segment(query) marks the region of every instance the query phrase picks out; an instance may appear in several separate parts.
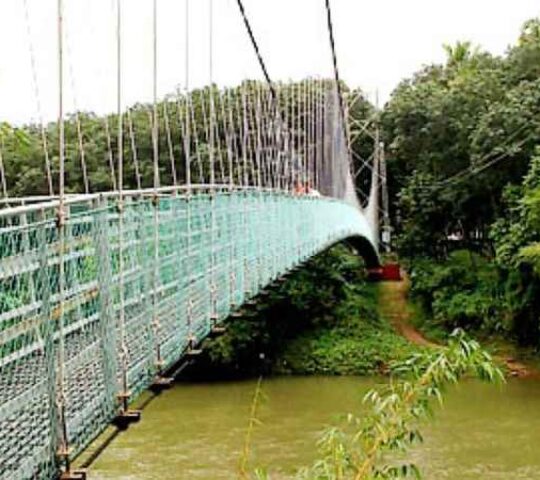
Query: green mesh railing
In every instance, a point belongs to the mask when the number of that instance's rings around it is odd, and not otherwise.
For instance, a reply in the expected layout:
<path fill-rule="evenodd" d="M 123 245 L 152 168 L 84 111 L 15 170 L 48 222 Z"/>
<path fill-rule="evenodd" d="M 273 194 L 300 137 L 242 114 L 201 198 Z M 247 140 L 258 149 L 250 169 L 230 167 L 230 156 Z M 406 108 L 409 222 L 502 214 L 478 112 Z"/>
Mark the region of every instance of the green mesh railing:
<path fill-rule="evenodd" d="M 159 199 L 126 196 L 124 208 L 118 211 L 116 200 L 100 197 L 71 204 L 64 232 L 64 249 L 62 253 L 54 207 L 16 210 L 0 219 L 0 463 L 0 480 L 50 479 L 58 475 L 59 417 L 57 402 L 60 388 L 65 394 L 65 414 L 70 457 L 74 457 L 98 435 L 118 413 L 124 370 L 132 399 L 151 384 L 160 368 L 167 369 L 180 360 L 190 346 L 198 343 L 234 310 L 279 276 L 334 243 L 352 235 L 369 238 L 370 231 L 360 211 L 346 203 L 325 198 L 250 190 L 159 197 Z M 59 292 L 60 261 L 64 261 L 64 292 Z M 63 377 L 59 365 L 59 342 L 63 334 Z"/>

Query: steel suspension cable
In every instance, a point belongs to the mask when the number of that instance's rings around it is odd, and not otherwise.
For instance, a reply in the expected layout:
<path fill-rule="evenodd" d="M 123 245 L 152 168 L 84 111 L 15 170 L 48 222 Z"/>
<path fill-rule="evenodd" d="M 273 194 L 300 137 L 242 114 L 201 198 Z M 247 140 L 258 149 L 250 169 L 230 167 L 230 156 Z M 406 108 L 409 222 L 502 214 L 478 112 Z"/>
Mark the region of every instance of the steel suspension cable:
<path fill-rule="evenodd" d="M 118 189 L 116 174 L 114 163 L 111 130 L 108 115 L 104 115 L 104 123 L 106 139 L 107 149 L 107 158 L 109 166 L 111 183 L 112 185 L 112 190 L 117 191 Z"/>
<path fill-rule="evenodd" d="M 331 50 L 333 67 L 334 71 L 334 76 L 338 95 L 338 99 L 340 111 L 344 128 L 346 124 L 345 109 L 344 105 L 343 94 L 340 76 L 339 72 L 336 48 L 333 22 L 331 4 L 331 0 L 325 0 L 325 4 L 327 20 L 327 26 Z"/>
<path fill-rule="evenodd" d="M 296 114 L 297 116 L 297 142 L 298 152 L 297 169 L 298 167 L 297 180 L 298 178 L 297 184 L 301 192 L 304 187 L 304 172 L 303 168 L 304 162 L 304 147 L 303 140 L 301 136 L 301 133 L 303 129 L 302 116 L 301 102 L 302 96 L 302 82 L 298 82 L 296 92 L 297 96 L 296 100 L 297 110 Z"/>
<path fill-rule="evenodd" d="M 210 130 L 211 128 L 209 120 L 209 113 L 207 113 L 206 104 L 206 98 L 207 96 L 206 89 L 202 89 L 200 92 L 200 109 L 202 117 L 202 127 L 203 143 L 206 143 L 208 150 L 208 165 L 210 172 L 210 179 L 213 178 L 212 168 L 213 169 L 212 163 L 211 140 L 210 141 L 211 135 Z M 210 181 L 212 185 L 215 182 Z"/>
<path fill-rule="evenodd" d="M 256 55 L 260 66 L 268 86 L 276 124 L 274 128 L 283 130 L 282 127 L 283 122 L 281 116 L 281 111 L 279 105 L 279 97 L 274 86 L 274 84 L 270 76 L 265 62 L 263 58 L 248 17 L 242 0 L 237 0 L 237 4 L 239 8 L 245 27 Z"/>
<path fill-rule="evenodd" d="M 128 129 L 128 133 L 130 138 L 130 143 L 135 173 L 136 187 L 140 191 L 142 187 L 141 176 L 137 147 L 134 127 L 132 115 L 131 108 L 128 108 L 127 111 Z"/>
<path fill-rule="evenodd" d="M 117 182 L 119 197 L 118 195 L 120 210 L 123 211 L 123 181 L 124 159 L 123 130 L 122 93 L 122 33 L 122 0 L 116 0 L 116 59 L 117 63 L 116 68 L 116 99 L 117 103 L 116 107 L 117 121 L 117 162 L 118 178 Z"/>
<path fill-rule="evenodd" d="M 175 158 L 170 123 L 168 109 L 168 99 L 164 99 L 163 104 L 164 124 L 165 128 L 167 144 L 171 170 L 172 181 L 175 188 L 178 184 L 177 177 L 176 162 Z M 175 190 L 176 193 L 176 187 Z"/>
<path fill-rule="evenodd" d="M 272 135 L 270 144 L 272 153 L 271 155 L 275 188 L 281 189 L 281 158 L 280 154 L 282 145 L 282 140 L 281 136 L 283 130 L 282 125 L 282 121 L 278 122 L 277 118 L 281 119 L 281 112 L 279 103 L 275 103 L 277 107 L 275 111 L 270 110 L 269 114 L 270 130 Z M 280 97 L 279 86 L 275 85 L 276 93 L 279 102 Z"/>
<path fill-rule="evenodd" d="M 256 145 L 255 150 L 256 154 L 257 176 L 257 186 L 261 189 L 264 185 L 262 171 L 262 165 L 264 160 L 263 156 L 264 150 L 262 138 L 262 123 L 261 114 L 262 114 L 260 102 L 260 85 L 258 81 L 255 87 L 256 87 L 255 96 L 256 94 L 255 103 L 254 115 L 255 119 L 256 139 Z"/>
<path fill-rule="evenodd" d="M 282 161 L 283 159 L 283 153 L 285 146 L 285 133 L 287 129 L 285 121 L 283 119 L 283 113 L 281 110 L 281 85 L 278 83 L 276 87 L 278 102 L 278 108 L 274 116 L 274 143 L 274 157 L 276 162 L 276 166 L 277 188 L 281 190 L 284 184 L 283 173 L 284 166 Z"/>
<path fill-rule="evenodd" d="M 238 148 L 237 133 L 235 117 L 235 102 L 230 87 L 226 92 L 227 93 L 228 115 L 228 124 L 227 131 L 228 129 L 229 142 L 231 146 L 231 151 L 229 159 L 230 178 L 229 180 L 231 191 L 234 187 L 235 183 L 235 164 L 234 160 L 239 158 Z M 237 184 L 242 185 L 241 180 Z"/>
<path fill-rule="evenodd" d="M 315 117 L 315 143 L 316 147 L 315 162 L 313 171 L 314 181 L 314 188 L 318 191 L 320 191 L 319 177 L 322 160 L 322 151 L 323 147 L 322 134 L 322 91 L 320 79 L 316 84 L 315 101 L 316 108 Z"/>
<path fill-rule="evenodd" d="M 244 146 L 244 128 L 242 116 L 242 98 L 241 87 L 239 87 L 235 90 L 235 94 L 233 98 L 234 104 L 233 106 L 234 110 L 234 119 L 235 123 L 233 129 L 235 137 L 235 141 L 237 144 L 237 153 L 236 157 L 237 161 L 237 167 L 238 185 L 245 187 L 247 186 L 247 182 L 245 180 L 245 165 L 247 165 L 246 156 L 246 152 Z"/>
<path fill-rule="evenodd" d="M 221 113 L 224 99 L 224 93 L 218 90 L 215 105 L 215 118 L 216 116 L 215 125 L 215 140 L 217 147 L 217 155 L 219 164 L 221 180 L 221 184 L 226 184 L 225 166 L 223 157 L 222 142 L 220 123 L 224 125 L 225 121 L 224 119 L 224 115 Z"/>
<path fill-rule="evenodd" d="M 250 84 L 246 97 L 247 108 L 246 114 L 249 127 L 248 134 L 248 149 L 250 153 L 250 170 L 252 173 L 252 186 L 259 186 L 257 178 L 258 173 L 257 160 L 258 153 L 257 152 L 255 119 L 253 105 L 253 88 Z"/>
<path fill-rule="evenodd" d="M 260 66 L 267 83 L 268 83 L 273 100 L 276 105 L 277 103 L 277 95 L 275 90 L 265 62 L 260 51 L 259 45 L 256 39 L 245 9 L 243 2 L 243 0 L 237 0 L 237 4 L 239 8 L 244 24 L 251 42 L 254 49 Z"/>
<path fill-rule="evenodd" d="M 309 102 L 309 116 L 308 114 L 309 122 L 309 143 L 310 163 L 308 173 L 308 184 L 309 188 L 314 188 L 314 168 L 316 160 L 316 152 L 315 121 L 316 104 L 315 103 L 315 81 L 312 79 L 310 79 Z"/>
<path fill-rule="evenodd" d="M 259 112 L 261 136 L 261 146 L 263 154 L 261 160 L 261 164 L 263 180 L 263 186 L 266 188 L 270 188 L 269 165 L 271 154 L 270 138 L 268 134 L 268 130 L 266 110 L 267 98 L 267 89 L 258 81 L 257 96 L 257 108 Z"/>
<path fill-rule="evenodd" d="M 453 185 L 478 174 L 503 160 L 507 159 L 509 156 L 507 152 L 502 152 L 492 159 L 485 163 L 478 166 L 470 166 L 463 170 L 429 187 L 434 189 L 443 188 Z M 505 141 L 494 147 L 490 153 L 481 157 L 476 163 L 483 162 L 489 158 L 497 148 L 505 146 L 529 125 L 524 124 L 509 135 L 505 140 Z M 516 147 L 520 147 L 533 137 L 529 135 L 517 142 Z"/>
<path fill-rule="evenodd" d="M 223 93 L 220 104 L 221 109 L 221 114 L 223 121 L 223 125 L 225 140 L 227 154 L 227 158 L 228 180 L 229 189 L 232 190 L 234 186 L 233 164 L 234 160 L 233 152 L 232 137 L 231 132 L 229 126 L 229 121 L 228 119 L 231 111 L 229 98 L 230 90 L 226 89 Z M 226 109 L 225 104 L 228 104 Z"/>
<path fill-rule="evenodd" d="M 189 111 L 190 107 L 190 94 L 189 90 L 190 78 L 190 28 L 189 15 L 190 11 L 189 4 L 190 0 L 185 0 L 185 23 L 184 25 L 185 37 L 185 114 L 184 149 L 185 161 L 186 181 L 188 196 L 191 192 L 191 140 L 190 115 Z"/>
<path fill-rule="evenodd" d="M 284 123 L 285 127 L 284 136 L 284 155 L 285 163 L 283 171 L 284 171 L 284 178 L 286 190 L 293 192 L 294 190 L 294 185 L 292 176 L 293 146 L 294 148 L 293 139 L 293 131 L 291 118 L 293 118 L 292 111 L 292 99 L 289 94 L 289 88 L 283 84 L 282 89 L 282 94 L 284 106 L 284 116 L 285 118 Z"/>
<path fill-rule="evenodd" d="M 190 0 L 185 0 L 185 23 L 184 27 L 185 33 L 185 133 L 184 138 L 187 197 L 186 232 L 187 236 L 186 241 L 186 251 L 188 272 L 193 267 L 192 260 L 192 215 L 191 188 L 192 184 L 191 167 L 191 117 L 190 113 L 191 105 L 190 82 Z M 189 280 L 187 288 L 188 293 L 186 304 L 186 320 L 188 348 L 194 348 L 193 313 L 193 284 Z"/>
<path fill-rule="evenodd" d="M 126 333 L 125 310 L 124 259 L 124 216 L 125 212 L 124 197 L 124 186 L 123 182 L 124 172 L 123 118 L 122 107 L 123 100 L 122 79 L 122 36 L 123 32 L 122 27 L 122 0 L 116 0 L 116 72 L 117 106 L 116 104 L 117 124 L 117 162 L 118 178 L 117 182 L 118 190 L 118 208 L 119 212 L 118 221 L 118 241 L 119 298 L 119 316 L 118 318 L 120 335 L 121 385 L 122 390 L 119 397 L 121 401 L 122 409 L 124 415 L 128 410 L 129 395 L 128 374 L 128 351 Z"/>
<path fill-rule="evenodd" d="M 157 20 L 157 0 L 153 0 L 153 115 L 152 128 L 153 150 L 153 185 L 156 192 L 160 185 L 159 170 L 159 137 L 158 139 L 159 131 L 159 117 L 157 97 L 157 74 L 158 64 L 157 51 L 158 43 Z"/>
<path fill-rule="evenodd" d="M 348 155 L 346 167 L 349 173 L 352 174 L 353 165 L 351 149 L 347 140 L 349 139 L 347 116 L 344 99 L 343 91 L 339 72 L 336 48 L 335 39 L 333 19 L 332 15 L 331 0 L 325 0 L 325 4 L 327 20 L 327 26 L 331 50 L 333 67 L 337 93 L 340 113 L 341 114 L 342 134 L 344 138 Z M 341 178 L 341 182 L 347 183 L 347 179 Z M 334 154 L 332 156 L 332 163 L 334 163 Z"/>
<path fill-rule="evenodd" d="M 306 147 L 306 188 L 308 192 L 310 188 L 311 172 L 310 174 L 311 168 L 311 105 L 311 79 L 307 77 L 306 81 L 305 106 L 306 125 L 305 129 Z"/>
<path fill-rule="evenodd" d="M 37 108 L 38 118 L 40 129 L 40 133 L 45 163 L 45 168 L 49 193 L 50 196 L 54 196 L 54 191 L 52 177 L 47 135 L 43 118 L 41 101 L 41 97 L 37 72 L 37 66 L 36 57 L 31 28 L 28 0 L 23 0 L 24 14 L 25 19 L 27 40 L 29 49 L 32 75 L 33 91 Z"/>
<path fill-rule="evenodd" d="M 158 191 L 160 185 L 159 168 L 159 117 L 157 92 L 158 70 L 158 13 L 157 0 L 153 0 L 153 30 L 152 34 L 153 54 L 153 99 L 152 124 L 153 158 L 153 171 L 154 175 L 153 186 L 154 190 L 153 213 L 153 270 L 152 287 L 153 291 L 152 300 L 152 324 L 154 340 L 154 345 L 156 353 L 156 365 L 158 375 L 161 375 L 162 367 L 162 361 L 160 341 L 159 337 L 161 329 L 159 319 L 159 292 L 160 280 L 159 276 L 160 258 L 160 207 Z"/>
<path fill-rule="evenodd" d="M 183 156 L 184 164 L 184 181 L 187 185 L 188 178 L 187 171 L 187 161 L 188 149 L 186 143 L 187 132 L 185 124 L 186 117 L 184 112 L 187 107 L 187 102 L 186 97 L 182 97 L 180 90 L 177 90 L 176 99 L 176 120 L 178 125 L 179 135 L 179 143 L 180 143 Z"/>
<path fill-rule="evenodd" d="M 213 0 L 208 0 L 209 18 L 208 32 L 209 38 L 208 37 L 209 45 L 209 93 L 209 105 L 210 109 L 209 118 L 209 152 L 210 174 L 210 184 L 215 186 L 215 154 L 214 150 L 215 132 L 214 128 L 215 116 L 215 108 L 213 92 L 214 58 L 214 28 L 213 21 L 214 23 Z"/>
<path fill-rule="evenodd" d="M 296 189 L 298 184 L 297 173 L 297 166 L 296 164 L 298 156 L 298 148 L 297 135 L 296 131 L 298 127 L 296 121 L 297 121 L 296 110 L 296 102 L 295 95 L 296 87 L 294 83 L 289 85 L 288 90 L 288 95 L 290 99 L 290 107 L 291 129 L 291 152 L 290 171 L 292 187 L 293 193 Z"/>
<path fill-rule="evenodd" d="M 246 87 L 245 81 L 241 87 L 241 107 L 242 129 L 242 145 L 243 157 L 244 179 L 244 186 L 247 187 L 249 186 L 249 180 L 248 159 L 249 153 L 248 149 L 249 135 L 249 130 L 247 114 Z"/>
<path fill-rule="evenodd" d="M 59 429 L 60 435 L 60 446 L 59 453 L 64 462 L 65 469 L 69 471 L 70 467 L 69 443 L 66 414 L 66 397 L 65 384 L 66 380 L 65 363 L 65 262 L 64 254 L 65 248 L 66 207 L 65 200 L 65 136 L 64 113 L 64 11 L 63 0 L 57 0 L 57 51 L 58 73 L 58 136 L 59 158 L 59 205 L 57 215 L 57 221 L 59 244 L 58 259 L 59 263 L 58 284 L 59 299 L 58 354 L 57 360 L 58 364 L 57 401 Z"/>
<path fill-rule="evenodd" d="M 197 162 L 198 171 L 199 175 L 199 184 L 205 184 L 205 178 L 200 148 L 199 129 L 197 125 L 193 100 L 194 95 L 188 94 L 188 112 L 190 116 L 191 128 L 193 135 L 194 144 L 195 152 L 195 158 Z M 199 100 L 202 101 L 202 95 L 199 95 Z"/>
<path fill-rule="evenodd" d="M 291 135 L 290 128 L 287 128 L 285 134 L 284 152 L 285 158 L 285 163 L 283 171 L 285 186 L 285 190 L 291 191 L 293 190 L 292 185 L 290 173 L 291 157 Z M 284 109 L 284 121 L 285 125 L 288 125 L 290 112 L 289 109 L 289 105 L 290 99 L 287 90 L 282 89 L 282 93 L 284 97 L 283 103 Z"/>
<path fill-rule="evenodd" d="M 308 96 L 309 82 L 307 78 L 302 82 L 303 86 L 303 94 L 302 98 L 303 114 L 302 118 L 303 124 L 302 131 L 303 129 L 304 159 L 303 165 L 304 175 L 303 182 L 306 192 L 308 187 L 309 169 L 309 143 L 308 104 Z"/>
<path fill-rule="evenodd" d="M 0 134 L 0 178 L 1 190 L 3 198 L 8 198 L 7 182 L 3 158 L 4 144 L 4 140 L 2 136 Z"/>
<path fill-rule="evenodd" d="M 77 90 L 72 60 L 73 56 L 70 46 L 70 39 L 69 30 L 66 24 L 65 33 L 66 51 L 68 62 L 68 70 L 70 82 L 73 103 L 75 111 L 75 120 L 77 136 L 77 144 L 79 152 L 84 190 L 86 194 L 90 193 L 90 188 L 87 168 L 82 126 L 77 99 Z"/>
<path fill-rule="evenodd" d="M 268 112 L 272 108 L 268 106 L 272 103 L 270 99 L 269 101 L 270 95 L 266 87 L 259 87 L 259 97 L 261 121 L 262 141 L 264 155 L 263 156 L 263 169 L 264 181 L 263 183 L 266 188 L 272 188 L 272 180 L 270 170 L 271 170 L 272 148 L 272 136 L 270 130 L 269 116 Z"/>

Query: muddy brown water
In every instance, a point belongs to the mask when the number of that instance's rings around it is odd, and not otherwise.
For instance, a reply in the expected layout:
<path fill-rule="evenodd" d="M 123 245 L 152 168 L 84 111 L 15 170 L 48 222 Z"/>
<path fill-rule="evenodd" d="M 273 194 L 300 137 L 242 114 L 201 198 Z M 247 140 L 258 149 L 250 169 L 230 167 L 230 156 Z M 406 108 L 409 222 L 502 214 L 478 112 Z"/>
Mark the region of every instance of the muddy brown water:
<path fill-rule="evenodd" d="M 204 480 L 235 479 L 252 397 L 256 381 L 235 382 L 192 384 L 180 383 L 150 404 L 144 412 L 142 421 L 118 437 L 90 469 L 90 480 L 124 479 L 129 480 L 176 479 Z M 540 480 L 540 381 L 514 378 L 505 386 L 499 387 L 468 381 L 449 391 L 443 408 L 438 410 L 435 421 L 426 423 L 423 429 L 425 443 L 409 454 L 428 480 L 450 479 L 455 480 Z M 340 415 L 352 411 L 358 412 L 364 393 L 384 380 L 374 378 L 336 377 L 285 377 L 266 380 L 263 385 L 264 398 L 258 415 L 263 424 L 256 428 L 253 440 L 253 461 L 255 465 L 269 467 L 272 479 L 292 478 L 297 467 L 309 464 L 316 456 L 315 444 L 322 428 L 338 421 Z"/>

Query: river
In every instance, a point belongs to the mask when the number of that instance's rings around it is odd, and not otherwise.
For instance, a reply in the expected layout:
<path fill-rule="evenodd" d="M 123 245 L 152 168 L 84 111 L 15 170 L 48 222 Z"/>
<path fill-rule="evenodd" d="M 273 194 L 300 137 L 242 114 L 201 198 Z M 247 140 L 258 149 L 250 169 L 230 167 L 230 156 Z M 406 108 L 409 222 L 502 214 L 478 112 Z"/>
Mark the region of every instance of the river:
<path fill-rule="evenodd" d="M 115 439 L 90 469 L 89 480 L 131 480 L 176 479 L 203 480 L 236 479 L 236 469 L 243 443 L 255 381 L 237 381 L 220 383 L 179 383 L 147 406 L 142 421 Z M 426 480 L 450 479 L 455 480 L 540 480 L 540 381 L 515 379 L 501 388 L 469 380 L 449 391 L 443 408 L 437 410 L 436 419 L 426 423 L 423 429 L 425 442 L 411 453 L 412 460 L 422 469 Z M 315 443 L 322 428 L 337 421 L 340 414 L 359 410 L 364 393 L 382 380 L 351 377 L 285 377 L 266 380 L 263 384 L 264 397 L 258 415 L 262 424 L 256 428 L 253 440 L 254 465 L 269 467 L 273 479 L 291 478 L 296 467 L 309 464 L 316 455 Z"/>

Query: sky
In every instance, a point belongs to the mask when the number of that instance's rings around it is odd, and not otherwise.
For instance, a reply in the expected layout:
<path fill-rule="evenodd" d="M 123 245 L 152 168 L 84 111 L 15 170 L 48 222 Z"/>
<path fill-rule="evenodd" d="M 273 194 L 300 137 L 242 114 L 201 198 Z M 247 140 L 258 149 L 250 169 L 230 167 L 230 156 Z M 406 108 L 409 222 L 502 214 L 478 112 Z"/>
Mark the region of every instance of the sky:
<path fill-rule="evenodd" d="M 382 104 L 400 80 L 410 76 L 423 65 L 444 60 L 443 44 L 469 40 L 492 53 L 501 54 L 514 42 L 524 21 L 540 14 L 540 1 L 530 0 L 332 0 L 338 60 L 342 78 L 352 87 L 361 87 L 374 101 L 376 91 Z M 243 78 L 263 78 L 234 0 L 189 0 L 189 67 L 186 74 L 186 0 L 158 0 L 158 95 L 162 97 L 178 88 L 201 86 L 212 80 L 221 86 L 238 84 Z M 57 0 L 0 0 L 0 119 L 16 123 L 54 119 L 57 114 L 58 97 L 56 9 Z M 115 0 L 65 0 L 65 57 L 64 82 L 66 110 L 90 110 L 99 113 L 114 111 L 116 103 Z M 272 79 L 277 80 L 296 80 L 309 76 L 325 77 L 333 74 L 323 0 L 243 0 Z M 122 0 L 123 46 L 122 74 L 123 105 L 152 100 L 153 72 L 152 0 Z M 213 1 L 213 26 L 210 30 L 209 3 Z M 210 44 L 214 46 L 210 69 Z"/>

